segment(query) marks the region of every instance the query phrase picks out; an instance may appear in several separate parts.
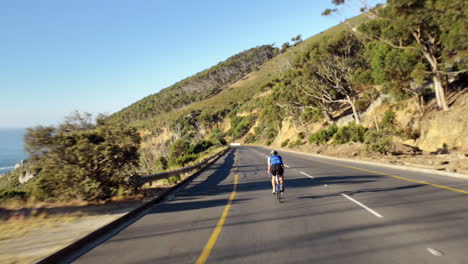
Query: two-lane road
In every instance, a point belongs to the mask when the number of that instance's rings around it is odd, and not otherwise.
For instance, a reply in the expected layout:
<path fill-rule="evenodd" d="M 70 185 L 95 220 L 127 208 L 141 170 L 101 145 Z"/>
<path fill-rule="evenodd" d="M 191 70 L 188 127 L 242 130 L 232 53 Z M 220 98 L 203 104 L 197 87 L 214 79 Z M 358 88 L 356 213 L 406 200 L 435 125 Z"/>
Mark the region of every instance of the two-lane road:
<path fill-rule="evenodd" d="M 284 202 L 279 204 L 271 193 L 271 184 L 266 172 L 266 161 L 269 150 L 257 147 L 237 147 L 216 162 L 170 200 L 154 207 L 152 211 L 118 234 L 77 259 L 77 263 L 298 263 L 468 263 L 468 181 L 446 177 L 404 171 L 319 158 L 304 155 L 282 152 L 283 160 L 287 164 Z"/>

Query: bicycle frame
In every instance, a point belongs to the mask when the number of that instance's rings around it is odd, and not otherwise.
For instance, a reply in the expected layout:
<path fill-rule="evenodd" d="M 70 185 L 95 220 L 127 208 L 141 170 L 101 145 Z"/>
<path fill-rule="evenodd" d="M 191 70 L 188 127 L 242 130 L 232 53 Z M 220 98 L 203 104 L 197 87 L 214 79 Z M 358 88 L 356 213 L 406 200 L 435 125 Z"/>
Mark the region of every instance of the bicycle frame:
<path fill-rule="evenodd" d="M 275 177 L 276 184 L 275 185 L 276 197 L 279 203 L 280 202 L 281 204 L 282 193 L 281 186 L 281 182 L 279 174 L 276 174 Z"/>

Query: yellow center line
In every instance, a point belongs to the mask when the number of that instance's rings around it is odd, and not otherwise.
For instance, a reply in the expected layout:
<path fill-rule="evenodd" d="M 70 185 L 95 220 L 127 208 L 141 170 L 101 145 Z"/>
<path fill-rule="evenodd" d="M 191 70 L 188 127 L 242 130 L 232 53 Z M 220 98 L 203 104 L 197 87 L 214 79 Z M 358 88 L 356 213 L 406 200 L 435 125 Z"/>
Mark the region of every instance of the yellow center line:
<path fill-rule="evenodd" d="M 441 185 L 434 184 L 422 181 L 415 180 L 403 177 L 375 171 L 363 169 L 355 167 L 338 164 L 331 163 L 315 160 L 316 161 L 320 163 L 348 168 L 372 173 L 391 177 L 398 179 L 417 183 L 421 184 L 428 185 L 435 187 L 449 190 L 465 194 L 468 194 L 468 191 L 466 191 Z"/>
<path fill-rule="evenodd" d="M 239 175 L 235 174 L 233 191 L 232 192 L 229 198 L 229 200 L 225 207 L 220 219 L 219 220 L 206 245 L 195 263 L 198 264 L 202 264 L 206 263 L 207 260 L 210 255 L 213 248 L 221 232 L 221 231 L 226 219 L 232 203 L 236 195 L 237 186 L 238 182 L 238 176 Z"/>

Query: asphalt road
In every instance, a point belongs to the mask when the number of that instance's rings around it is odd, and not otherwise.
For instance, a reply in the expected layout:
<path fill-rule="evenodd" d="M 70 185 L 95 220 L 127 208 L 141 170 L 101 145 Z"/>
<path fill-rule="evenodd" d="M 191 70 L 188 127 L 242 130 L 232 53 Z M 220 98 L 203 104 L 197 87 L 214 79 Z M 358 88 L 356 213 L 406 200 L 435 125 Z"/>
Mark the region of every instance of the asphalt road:
<path fill-rule="evenodd" d="M 256 147 L 237 147 L 220 159 L 170 200 L 155 206 L 150 212 L 124 230 L 79 258 L 74 263 L 197 263 L 214 263 L 447 263 L 468 263 L 468 180 L 405 171 L 331 160 L 284 152 L 280 152 L 286 165 L 285 174 L 286 180 L 284 202 L 279 204 L 271 193 L 271 186 L 266 171 L 266 161 L 269 150 Z"/>

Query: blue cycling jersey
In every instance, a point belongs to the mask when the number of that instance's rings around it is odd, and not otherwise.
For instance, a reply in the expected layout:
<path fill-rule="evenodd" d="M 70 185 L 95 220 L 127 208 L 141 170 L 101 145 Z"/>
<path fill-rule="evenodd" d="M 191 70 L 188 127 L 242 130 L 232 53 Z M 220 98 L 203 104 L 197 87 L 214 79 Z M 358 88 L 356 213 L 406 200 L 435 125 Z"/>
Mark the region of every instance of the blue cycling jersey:
<path fill-rule="evenodd" d="M 269 157 L 270 161 L 270 165 L 274 165 L 278 164 L 281 165 L 283 164 L 282 157 L 278 155 L 273 155 Z"/>

